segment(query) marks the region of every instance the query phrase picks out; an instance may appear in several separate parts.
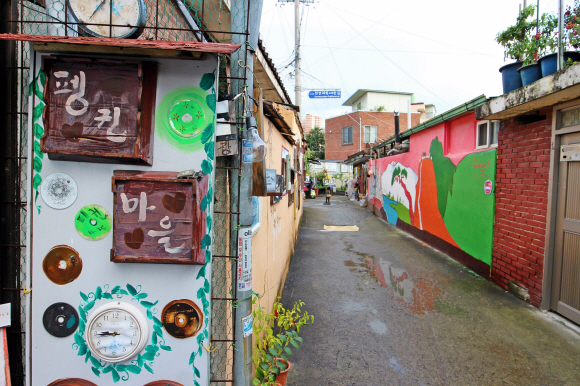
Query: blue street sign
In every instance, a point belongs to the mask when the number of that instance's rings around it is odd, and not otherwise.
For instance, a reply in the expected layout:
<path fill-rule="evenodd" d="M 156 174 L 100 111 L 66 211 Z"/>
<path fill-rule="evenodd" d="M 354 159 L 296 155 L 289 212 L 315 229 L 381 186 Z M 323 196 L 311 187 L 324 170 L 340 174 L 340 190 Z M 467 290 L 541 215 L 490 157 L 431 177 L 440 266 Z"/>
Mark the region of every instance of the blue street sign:
<path fill-rule="evenodd" d="M 310 99 L 329 98 L 340 98 L 341 96 L 341 91 L 309 91 L 309 97 Z"/>

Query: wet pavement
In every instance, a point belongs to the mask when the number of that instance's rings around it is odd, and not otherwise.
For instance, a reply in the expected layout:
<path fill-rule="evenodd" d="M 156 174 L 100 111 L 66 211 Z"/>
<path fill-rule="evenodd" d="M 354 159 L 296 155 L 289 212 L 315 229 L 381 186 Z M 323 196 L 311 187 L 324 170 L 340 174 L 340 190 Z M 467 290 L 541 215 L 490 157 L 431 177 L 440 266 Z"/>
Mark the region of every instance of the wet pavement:
<path fill-rule="evenodd" d="M 296 248 L 283 293 L 283 303 L 288 306 L 299 300 L 305 301 L 305 309 L 315 315 L 315 324 L 302 328 L 300 335 L 305 340 L 299 350 L 293 350 L 288 381 L 289 386 L 348 385 L 580 385 L 580 333 L 565 326 L 548 315 L 474 274 L 458 263 L 379 219 L 366 209 L 340 196 L 333 196 L 330 206 L 321 205 L 324 198 L 304 200 L 304 214 Z M 321 231 L 325 225 L 358 225 L 359 232 Z"/>

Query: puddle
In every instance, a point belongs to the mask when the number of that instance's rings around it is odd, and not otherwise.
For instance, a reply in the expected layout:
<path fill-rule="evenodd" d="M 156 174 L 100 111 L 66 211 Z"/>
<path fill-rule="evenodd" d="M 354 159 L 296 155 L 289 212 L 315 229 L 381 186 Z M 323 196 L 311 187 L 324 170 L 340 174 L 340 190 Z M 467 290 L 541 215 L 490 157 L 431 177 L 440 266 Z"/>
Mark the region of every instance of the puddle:
<path fill-rule="evenodd" d="M 384 323 L 377 319 L 370 322 L 369 321 L 369 325 L 372 331 L 376 333 L 381 335 L 385 335 L 387 332 L 387 327 Z"/>

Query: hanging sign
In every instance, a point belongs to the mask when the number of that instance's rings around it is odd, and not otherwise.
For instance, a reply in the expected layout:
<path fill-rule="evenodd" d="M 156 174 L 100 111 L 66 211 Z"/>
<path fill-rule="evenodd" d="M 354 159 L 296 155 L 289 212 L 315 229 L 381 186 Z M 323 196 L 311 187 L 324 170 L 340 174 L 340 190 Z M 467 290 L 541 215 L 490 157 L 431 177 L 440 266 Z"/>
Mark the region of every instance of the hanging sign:
<path fill-rule="evenodd" d="M 152 112 L 155 101 L 157 68 L 155 63 L 137 61 L 133 62 L 82 58 L 58 57 L 43 57 L 43 69 L 46 75 L 46 81 L 44 93 L 44 134 L 41 140 L 41 149 L 52 159 L 94 162 L 135 163 L 153 164 L 150 146 L 153 134 L 152 127 Z"/>
<path fill-rule="evenodd" d="M 251 228 L 241 228 L 239 232 L 238 243 L 238 291 L 248 291 L 252 290 L 252 232 Z"/>
<path fill-rule="evenodd" d="M 317 91 L 319 90 L 312 90 L 314 91 L 309 91 L 309 98 L 312 99 L 334 98 L 340 98 L 341 96 L 341 92 L 340 90 L 328 91 L 323 90 Z"/>

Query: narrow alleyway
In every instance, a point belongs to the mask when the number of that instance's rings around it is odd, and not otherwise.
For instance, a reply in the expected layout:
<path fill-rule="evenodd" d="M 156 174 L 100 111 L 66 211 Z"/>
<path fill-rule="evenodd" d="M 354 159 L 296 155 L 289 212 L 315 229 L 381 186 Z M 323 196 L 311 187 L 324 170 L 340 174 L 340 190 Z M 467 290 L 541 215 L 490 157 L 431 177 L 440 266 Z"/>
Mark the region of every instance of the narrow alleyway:
<path fill-rule="evenodd" d="M 467 270 L 463 266 L 380 220 L 366 209 L 335 195 L 330 206 L 323 206 L 324 198 L 304 201 L 305 210 L 298 241 L 283 294 L 283 303 L 288 306 L 302 299 L 307 310 L 315 315 L 315 323 L 300 331 L 304 341 L 299 350 L 293 350 L 288 381 L 289 386 L 356 385 L 580 385 L 580 334 L 557 322 L 547 315 Z M 359 232 L 341 232 L 321 231 L 325 225 L 359 225 Z"/>

